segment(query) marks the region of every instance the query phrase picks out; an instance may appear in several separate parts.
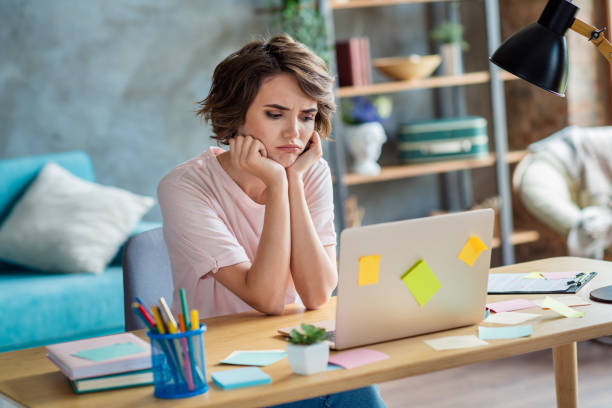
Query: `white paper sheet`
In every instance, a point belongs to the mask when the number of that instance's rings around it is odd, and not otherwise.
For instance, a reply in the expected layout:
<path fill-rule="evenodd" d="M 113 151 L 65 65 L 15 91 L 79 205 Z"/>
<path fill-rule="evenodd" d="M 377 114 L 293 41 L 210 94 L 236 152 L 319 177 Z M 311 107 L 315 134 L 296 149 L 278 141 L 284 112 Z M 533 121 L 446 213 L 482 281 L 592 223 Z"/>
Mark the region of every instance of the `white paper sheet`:
<path fill-rule="evenodd" d="M 489 344 L 487 342 L 480 339 L 474 335 L 467 335 L 465 336 L 452 336 L 433 339 L 425 340 L 425 343 L 437 351 L 444 350 L 466 348 L 482 346 Z"/>

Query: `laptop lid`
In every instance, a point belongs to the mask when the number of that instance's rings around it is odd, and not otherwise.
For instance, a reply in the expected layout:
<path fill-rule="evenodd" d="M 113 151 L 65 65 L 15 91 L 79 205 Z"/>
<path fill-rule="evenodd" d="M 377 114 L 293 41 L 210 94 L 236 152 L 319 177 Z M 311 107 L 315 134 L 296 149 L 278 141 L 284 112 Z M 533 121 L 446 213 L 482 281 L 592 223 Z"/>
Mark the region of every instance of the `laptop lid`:
<path fill-rule="evenodd" d="M 364 226 L 344 230 L 340 238 L 339 261 L 339 278 L 337 292 L 337 306 L 335 328 L 335 349 L 342 349 L 474 324 L 481 321 L 484 317 L 494 218 L 494 211 L 490 209 L 479 210 Z M 471 267 L 457 257 L 472 237 L 476 237 L 488 247 L 480 253 Z M 420 260 L 425 261 L 409 273 L 408 286 L 401 277 Z M 376 255 L 379 255 L 377 279 L 375 273 Z M 435 281 L 439 282 L 439 290 Z"/>

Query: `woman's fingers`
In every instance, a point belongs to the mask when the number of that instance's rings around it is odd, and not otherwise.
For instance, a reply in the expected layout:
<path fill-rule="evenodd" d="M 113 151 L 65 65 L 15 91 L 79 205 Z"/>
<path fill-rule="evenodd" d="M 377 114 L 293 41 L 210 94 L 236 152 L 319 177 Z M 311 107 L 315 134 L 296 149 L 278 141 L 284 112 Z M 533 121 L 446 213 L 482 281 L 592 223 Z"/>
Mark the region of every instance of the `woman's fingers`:
<path fill-rule="evenodd" d="M 239 166 L 238 139 L 241 136 L 237 136 L 230 138 L 229 143 L 230 160 L 231 160 L 233 166 L 235 167 Z"/>
<path fill-rule="evenodd" d="M 321 140 L 319 135 L 318 132 L 314 131 L 311 140 L 311 149 L 314 148 L 315 148 L 316 151 L 322 153 L 322 149 Z"/>
<path fill-rule="evenodd" d="M 243 166 L 247 164 L 248 163 L 250 150 L 253 143 L 253 138 L 250 136 L 243 136 L 242 139 L 242 144 L 240 152 L 240 162 Z"/>
<path fill-rule="evenodd" d="M 254 138 L 254 142 L 252 146 L 252 150 L 254 153 L 258 153 L 261 157 L 267 158 L 267 153 L 266 149 L 264 145 L 260 140 Z"/>

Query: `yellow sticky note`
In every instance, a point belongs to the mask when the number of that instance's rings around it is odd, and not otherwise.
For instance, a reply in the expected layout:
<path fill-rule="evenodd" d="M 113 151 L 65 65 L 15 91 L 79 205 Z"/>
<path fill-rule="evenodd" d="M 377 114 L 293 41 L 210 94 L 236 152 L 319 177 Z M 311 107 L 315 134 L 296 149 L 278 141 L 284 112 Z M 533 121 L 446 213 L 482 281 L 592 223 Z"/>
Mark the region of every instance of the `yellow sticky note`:
<path fill-rule="evenodd" d="M 541 304 L 541 308 L 549 308 L 562 315 L 566 317 L 572 318 L 577 317 L 584 317 L 585 312 L 572 309 L 566 305 L 555 299 L 547 296 Z"/>
<path fill-rule="evenodd" d="M 401 278 L 404 283 L 408 288 L 420 306 L 424 306 L 441 287 L 440 283 L 425 261 L 424 260 L 420 260 L 412 266 Z"/>
<path fill-rule="evenodd" d="M 472 266 L 481 253 L 483 251 L 487 249 L 487 246 L 476 236 L 471 236 L 466 243 L 463 248 L 460 252 L 457 257 L 469 266 Z"/>
<path fill-rule="evenodd" d="M 367 255 L 359 258 L 358 281 L 358 286 L 377 284 L 379 281 L 379 271 L 380 255 Z"/>
<path fill-rule="evenodd" d="M 523 276 L 523 278 L 528 279 L 544 279 L 544 276 L 539 272 L 533 272 Z"/>

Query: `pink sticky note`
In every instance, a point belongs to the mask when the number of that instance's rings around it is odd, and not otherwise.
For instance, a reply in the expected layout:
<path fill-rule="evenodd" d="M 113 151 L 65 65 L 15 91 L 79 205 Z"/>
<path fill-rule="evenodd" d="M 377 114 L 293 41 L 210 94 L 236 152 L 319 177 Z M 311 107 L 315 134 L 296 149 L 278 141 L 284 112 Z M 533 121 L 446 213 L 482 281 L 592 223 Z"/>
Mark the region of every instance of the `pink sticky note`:
<path fill-rule="evenodd" d="M 512 299 L 512 300 L 497 302 L 486 304 L 486 308 L 487 308 L 495 312 L 503 312 L 512 311 L 531 308 L 534 307 L 538 307 L 538 305 L 530 300 L 522 299 Z"/>
<path fill-rule="evenodd" d="M 577 271 L 569 271 L 565 272 L 544 272 L 540 273 L 545 277 L 545 279 L 551 280 L 562 279 L 570 279 L 574 278 L 577 273 L 580 273 Z"/>
<path fill-rule="evenodd" d="M 328 362 L 331 364 L 338 365 L 347 369 L 358 367 L 370 363 L 388 358 L 389 356 L 384 353 L 378 351 L 361 348 L 359 349 L 355 349 L 330 355 Z"/>

